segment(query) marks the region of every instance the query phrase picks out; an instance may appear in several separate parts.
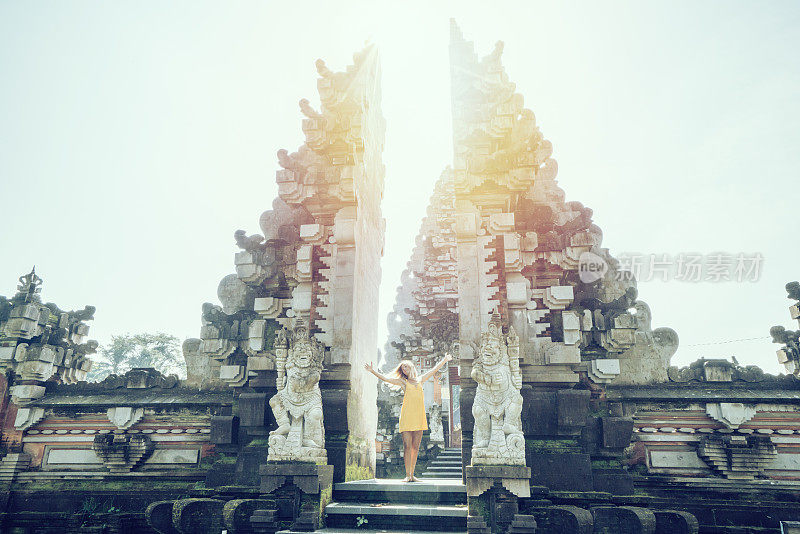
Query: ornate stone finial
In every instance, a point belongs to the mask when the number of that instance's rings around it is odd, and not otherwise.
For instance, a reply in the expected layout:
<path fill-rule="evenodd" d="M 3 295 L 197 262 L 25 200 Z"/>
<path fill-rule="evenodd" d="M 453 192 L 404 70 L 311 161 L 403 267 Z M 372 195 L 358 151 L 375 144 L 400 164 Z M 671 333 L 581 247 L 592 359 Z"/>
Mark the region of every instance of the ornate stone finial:
<path fill-rule="evenodd" d="M 499 317 L 495 312 L 486 330 L 481 336 L 481 343 L 475 358 L 471 376 L 477 383 L 477 387 L 472 412 L 475 420 L 472 465 L 485 464 L 525 465 L 524 439 L 521 423 L 522 399 L 520 392 L 522 381 L 519 365 L 519 339 L 512 327 L 506 339 L 502 334 L 502 330 Z"/>
<path fill-rule="evenodd" d="M 779 363 L 783 364 L 787 372 L 795 376 L 800 376 L 800 329 L 796 331 L 788 330 L 784 327 L 779 325 L 771 327 L 770 332 L 773 343 L 778 343 L 784 345 L 777 352 Z M 787 297 L 796 301 L 795 304 L 789 307 L 791 319 L 796 319 L 800 325 L 800 283 L 794 281 L 786 284 Z"/>
<path fill-rule="evenodd" d="M 456 18 L 450 18 L 450 31 L 451 43 L 457 41 L 463 41 L 464 39 L 463 34 L 455 19 Z"/>
<path fill-rule="evenodd" d="M 247 236 L 245 231 L 240 229 L 234 232 L 234 238 L 238 247 L 246 251 L 250 252 L 263 249 L 264 247 L 263 243 L 264 237 L 258 234 L 255 234 L 251 236 Z"/>
<path fill-rule="evenodd" d="M 18 294 L 17 296 L 24 296 L 24 303 L 34 302 L 34 301 L 38 302 L 40 299 L 39 295 L 41 291 L 42 278 L 35 273 L 35 266 L 33 266 L 31 272 L 23 276 L 19 277 Z"/>
<path fill-rule="evenodd" d="M 310 336 L 307 326 L 301 324 L 295 327 L 290 336 L 284 328 L 277 332 L 274 345 L 276 354 L 276 384 L 278 391 L 270 400 L 270 405 L 279 427 L 270 433 L 268 461 L 292 460 L 297 461 L 326 461 L 327 457 L 324 445 L 324 434 L 321 393 L 319 387 L 319 382 L 323 368 L 324 346 Z"/>

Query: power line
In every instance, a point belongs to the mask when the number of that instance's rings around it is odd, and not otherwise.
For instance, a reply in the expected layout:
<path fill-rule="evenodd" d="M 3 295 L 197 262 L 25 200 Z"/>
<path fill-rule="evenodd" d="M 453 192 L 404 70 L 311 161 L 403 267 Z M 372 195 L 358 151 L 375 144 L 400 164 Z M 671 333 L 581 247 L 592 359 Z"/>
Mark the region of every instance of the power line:
<path fill-rule="evenodd" d="M 705 343 L 698 343 L 686 345 L 685 347 L 702 346 L 715 345 L 733 343 L 738 342 L 760 340 L 771 339 L 771 336 L 762 336 L 760 337 L 746 338 L 729 340 L 717 341 Z"/>

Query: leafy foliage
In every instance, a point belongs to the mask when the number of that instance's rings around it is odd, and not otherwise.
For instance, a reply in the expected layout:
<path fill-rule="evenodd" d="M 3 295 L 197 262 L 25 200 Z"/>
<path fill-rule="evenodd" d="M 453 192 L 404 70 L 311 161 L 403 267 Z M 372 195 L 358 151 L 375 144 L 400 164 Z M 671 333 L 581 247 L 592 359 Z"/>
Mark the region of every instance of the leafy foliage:
<path fill-rule="evenodd" d="M 88 380 L 99 381 L 111 374 L 123 374 L 132 368 L 147 367 L 152 367 L 166 375 L 175 374 L 182 378 L 186 376 L 185 365 L 177 337 L 163 333 L 143 333 L 133 335 L 129 334 L 112 336 L 109 344 L 101 346 L 98 351 L 93 357 L 93 366 L 88 376 Z"/>

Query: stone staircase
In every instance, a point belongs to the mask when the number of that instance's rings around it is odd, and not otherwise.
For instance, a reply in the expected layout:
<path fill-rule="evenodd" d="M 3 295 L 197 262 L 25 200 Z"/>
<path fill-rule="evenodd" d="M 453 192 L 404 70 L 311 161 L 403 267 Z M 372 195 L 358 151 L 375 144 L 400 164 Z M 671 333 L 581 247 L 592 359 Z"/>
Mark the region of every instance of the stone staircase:
<path fill-rule="evenodd" d="M 4 456 L 0 462 L 0 484 L 11 484 L 20 471 L 24 471 L 30 463 L 31 459 L 30 455 L 23 453 L 9 453 Z"/>
<path fill-rule="evenodd" d="M 430 480 L 408 483 L 399 480 L 373 479 L 335 484 L 333 490 L 333 501 L 325 508 L 326 528 L 317 532 L 329 534 L 343 534 L 353 532 L 380 532 L 384 534 L 398 534 L 402 533 L 423 534 L 438 532 L 466 532 L 468 510 L 465 486 L 458 480 Z"/>
<path fill-rule="evenodd" d="M 462 480 L 463 472 L 461 448 L 444 448 L 435 459 L 428 464 L 426 469 L 421 476 L 421 478 L 430 479 L 455 479 Z"/>

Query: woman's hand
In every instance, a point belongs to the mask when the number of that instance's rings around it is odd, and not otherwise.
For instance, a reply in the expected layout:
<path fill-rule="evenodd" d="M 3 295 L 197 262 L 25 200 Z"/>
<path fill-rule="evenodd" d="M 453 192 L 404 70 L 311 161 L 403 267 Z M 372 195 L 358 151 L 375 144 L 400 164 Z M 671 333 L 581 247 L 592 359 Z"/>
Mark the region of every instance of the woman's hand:
<path fill-rule="evenodd" d="M 366 370 L 373 374 L 375 374 L 375 373 L 372 361 L 368 363 L 364 365 L 364 366 Z"/>
<path fill-rule="evenodd" d="M 444 362 L 446 363 L 453 360 L 452 356 L 448 353 L 449 354 L 446 354 L 444 358 Z"/>

